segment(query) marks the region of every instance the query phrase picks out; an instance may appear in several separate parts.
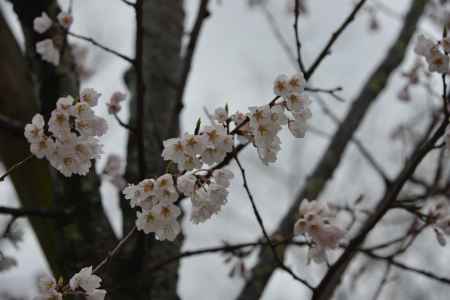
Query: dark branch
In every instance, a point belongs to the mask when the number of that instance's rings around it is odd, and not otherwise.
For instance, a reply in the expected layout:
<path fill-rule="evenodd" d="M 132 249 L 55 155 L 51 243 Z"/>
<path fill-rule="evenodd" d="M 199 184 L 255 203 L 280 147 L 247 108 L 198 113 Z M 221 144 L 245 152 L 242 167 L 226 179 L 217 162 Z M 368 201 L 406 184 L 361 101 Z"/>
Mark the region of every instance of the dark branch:
<path fill-rule="evenodd" d="M 208 18 L 210 14 L 208 10 L 208 6 L 209 0 L 201 0 L 199 6 L 196 18 L 194 25 L 190 34 L 190 39 L 186 48 L 185 54 L 183 59 L 183 63 L 181 71 L 181 75 L 179 83 L 177 90 L 176 98 L 178 102 L 178 107 L 175 111 L 176 115 L 182 110 L 183 106 L 183 100 L 184 94 L 186 87 L 189 74 L 191 69 L 193 58 L 200 35 L 201 31 L 204 21 Z"/>
<path fill-rule="evenodd" d="M 300 69 L 304 74 L 305 72 L 305 67 L 302 60 L 301 51 L 301 47 L 302 47 L 299 36 L 299 29 L 298 29 L 300 9 L 299 6 L 299 0 L 293 0 L 295 1 L 295 5 L 294 10 L 295 15 L 294 26 L 293 24 L 294 30 L 296 43 L 297 55 L 297 59 L 298 65 Z"/>
<path fill-rule="evenodd" d="M 360 0 L 348 17 L 344 21 L 338 29 L 334 32 L 329 40 L 326 45 L 317 57 L 311 66 L 304 75 L 307 80 L 309 79 L 326 56 L 330 54 L 330 50 L 331 48 L 338 38 L 344 31 L 347 27 L 354 19 L 359 10 L 360 10 L 367 0 Z"/>
<path fill-rule="evenodd" d="M 71 32 L 67 32 L 68 35 L 90 43 L 95 46 L 101 49 L 118 57 L 126 61 L 131 64 L 134 64 L 134 60 L 126 55 L 122 54 L 117 51 L 103 45 L 99 43 L 92 38 L 88 37 L 78 34 Z"/>

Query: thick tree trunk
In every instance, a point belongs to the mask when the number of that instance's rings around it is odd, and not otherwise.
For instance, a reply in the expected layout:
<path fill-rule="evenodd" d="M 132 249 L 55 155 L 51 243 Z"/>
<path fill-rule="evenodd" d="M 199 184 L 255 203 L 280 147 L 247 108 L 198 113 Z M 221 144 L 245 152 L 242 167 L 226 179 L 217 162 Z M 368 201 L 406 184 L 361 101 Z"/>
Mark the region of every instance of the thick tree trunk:
<path fill-rule="evenodd" d="M 50 167 L 51 179 L 51 196 L 47 196 L 48 204 L 58 210 L 71 211 L 70 215 L 55 219 L 52 223 L 53 230 L 51 234 L 56 236 L 55 242 L 49 246 L 47 239 L 49 234 L 36 231 L 56 276 L 62 275 L 67 278 L 84 266 L 95 264 L 105 256 L 105 249 L 112 247 L 116 239 L 103 211 L 99 189 L 99 179 L 95 172 L 95 167 L 92 167 L 90 173 L 85 177 L 73 176 L 69 178 L 65 178 Z M 24 0 L 12 0 L 13 7 L 19 18 L 25 38 L 25 42 L 27 62 L 31 68 L 28 74 L 32 74 L 33 82 L 32 88 L 27 91 L 35 97 L 29 99 L 39 99 L 40 111 L 47 118 L 59 97 L 69 95 L 77 96 L 79 85 L 69 44 L 66 45 L 62 54 L 60 65 L 56 67 L 42 61 L 35 51 L 35 43 L 41 39 L 33 30 L 33 19 L 45 11 L 54 21 L 59 11 L 57 1 L 51 0 L 30 1 Z M 24 170 L 31 179 L 35 178 L 35 174 L 29 171 L 28 166 L 24 166 Z M 18 182 L 18 189 L 28 189 L 22 183 Z M 106 285 L 111 281 L 106 277 Z M 27 204 L 24 199 L 20 198 L 21 202 Z M 40 162 L 49 166 L 44 160 Z M 40 207 L 40 202 L 35 204 Z"/>
<path fill-rule="evenodd" d="M 181 47 L 184 21 L 183 0 L 160 1 L 143 1 L 143 79 L 145 87 L 144 104 L 144 128 L 143 126 L 146 169 L 145 178 L 157 177 L 165 173 L 166 166 L 161 156 L 161 146 L 162 140 L 179 135 L 179 123 L 178 114 L 174 120 L 174 112 L 177 108 L 176 92 L 181 63 Z M 173 256 L 179 253 L 182 242 L 181 236 L 174 242 L 162 242 L 155 240 L 154 235 L 145 235 L 139 232 L 132 241 L 125 246 L 124 255 L 120 256 L 121 261 L 115 267 L 117 278 L 122 278 L 118 289 L 112 292 L 113 299 L 179 299 L 177 294 L 178 272 L 178 264 L 172 264 L 157 273 L 147 271 L 157 262 Z M 139 146 L 136 134 L 129 133 L 126 177 L 128 182 L 136 183 L 140 181 Z M 136 85 L 136 73 L 132 70 L 125 75 L 127 83 L 134 95 L 130 106 L 131 116 L 130 123 L 133 128 L 137 128 L 138 112 Z M 135 210 L 130 208 L 128 201 L 122 199 L 122 209 L 124 217 L 124 233 L 128 232 L 133 226 L 136 218 Z M 130 278 L 123 278 L 123 270 L 127 270 Z"/>

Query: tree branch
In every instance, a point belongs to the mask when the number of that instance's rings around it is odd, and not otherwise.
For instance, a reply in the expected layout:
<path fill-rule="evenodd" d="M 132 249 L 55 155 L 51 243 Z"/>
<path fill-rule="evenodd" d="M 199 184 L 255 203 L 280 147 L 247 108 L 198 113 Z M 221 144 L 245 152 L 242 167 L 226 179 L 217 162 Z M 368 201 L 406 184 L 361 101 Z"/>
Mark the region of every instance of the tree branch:
<path fill-rule="evenodd" d="M 415 31 L 416 24 L 423 12 L 426 2 L 425 0 L 413 1 L 410 9 L 397 39 L 393 44 L 383 60 L 376 69 L 369 77 L 358 96 L 352 104 L 346 116 L 343 120 L 338 128 L 316 167 L 306 181 L 302 190 L 298 193 L 295 201 L 282 219 L 276 231 L 277 234 L 286 235 L 292 231 L 296 213 L 299 205 L 304 198 L 312 199 L 316 199 L 325 187 L 328 181 L 333 175 L 340 162 L 346 148 L 351 141 L 354 133 L 357 129 L 371 106 L 385 87 L 392 72 L 400 65 L 404 58 L 407 47 Z M 262 250 L 260 253 L 259 260 L 252 271 L 252 275 L 247 282 L 238 298 L 239 300 L 259 299 L 277 264 L 273 259 L 269 252 Z M 317 70 L 314 67 L 311 71 Z M 359 3 L 362 5 L 363 1 Z"/>
<path fill-rule="evenodd" d="M 92 38 L 71 32 L 67 32 L 68 35 L 78 39 L 83 40 L 90 43 L 95 46 L 120 58 L 131 64 L 134 64 L 134 60 L 126 55 L 122 54 L 115 50 L 105 46 L 99 43 Z"/>
<path fill-rule="evenodd" d="M 344 21 L 341 25 L 332 35 L 326 45 L 317 57 L 305 74 L 305 78 L 308 80 L 310 78 L 326 56 L 330 54 L 330 50 L 331 48 L 338 38 L 344 31 L 347 27 L 354 19 L 359 10 L 360 10 L 367 0 L 360 0 L 348 17 Z"/>
<path fill-rule="evenodd" d="M 182 64 L 181 75 L 178 85 L 177 90 L 176 96 L 178 108 L 175 111 L 176 116 L 182 110 L 183 106 L 183 100 L 184 94 L 186 87 L 188 78 L 191 68 L 194 55 L 204 21 L 211 15 L 208 9 L 209 0 L 201 0 L 199 6 L 197 14 L 194 25 L 190 33 L 190 39 L 186 48 L 185 53 Z"/>

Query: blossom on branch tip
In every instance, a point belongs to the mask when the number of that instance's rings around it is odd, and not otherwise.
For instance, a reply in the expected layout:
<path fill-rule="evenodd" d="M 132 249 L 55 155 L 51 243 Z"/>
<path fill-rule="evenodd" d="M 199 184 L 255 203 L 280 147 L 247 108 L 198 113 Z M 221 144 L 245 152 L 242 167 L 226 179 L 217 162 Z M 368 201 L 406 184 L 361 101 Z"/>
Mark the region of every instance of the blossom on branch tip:
<path fill-rule="evenodd" d="M 118 92 L 114 92 L 110 99 L 109 103 L 106 104 L 108 109 L 108 113 L 110 114 L 114 114 L 119 112 L 120 111 L 122 107 L 121 107 L 120 103 L 125 100 L 126 96 L 126 94 L 116 91 Z"/>
<path fill-rule="evenodd" d="M 59 64 L 60 59 L 60 55 L 59 51 L 55 46 L 52 39 L 45 39 L 36 43 L 36 52 L 41 55 L 42 60 L 46 61 L 56 66 L 60 65 Z"/>
<path fill-rule="evenodd" d="M 339 242 L 345 235 L 344 231 L 334 223 L 334 217 L 327 205 L 318 201 L 311 201 L 304 199 L 299 208 L 299 218 L 293 227 L 294 235 L 302 234 L 310 238 L 314 244 L 308 256 L 317 262 L 326 261 L 326 249 L 333 249 L 337 248 Z"/>
<path fill-rule="evenodd" d="M 37 17 L 33 20 L 33 28 L 37 33 L 42 34 L 46 32 L 52 25 L 53 23 L 52 21 L 45 12 L 42 12 L 41 16 Z"/>
<path fill-rule="evenodd" d="M 69 29 L 73 22 L 73 16 L 68 13 L 64 12 L 60 12 L 57 17 L 59 24 L 65 29 Z"/>
<path fill-rule="evenodd" d="M 25 130 L 25 136 L 30 144 L 30 151 L 38 158 L 47 158 L 52 166 L 57 169 L 64 175 L 68 177 L 73 174 L 86 175 L 92 165 L 91 160 L 98 159 L 103 152 L 98 137 L 102 136 L 107 130 L 106 120 L 96 116 L 94 112 L 86 102 L 77 102 L 70 96 L 59 98 L 56 104 L 56 108 L 51 112 L 48 122 L 48 135 L 44 132 L 45 123 L 41 115 L 35 115 L 31 124 L 26 125 Z"/>
<path fill-rule="evenodd" d="M 85 102 L 90 106 L 92 107 L 97 105 L 98 104 L 98 100 L 101 95 L 101 94 L 96 91 L 95 89 L 90 88 L 86 88 L 82 90 L 80 94 L 80 101 Z"/>

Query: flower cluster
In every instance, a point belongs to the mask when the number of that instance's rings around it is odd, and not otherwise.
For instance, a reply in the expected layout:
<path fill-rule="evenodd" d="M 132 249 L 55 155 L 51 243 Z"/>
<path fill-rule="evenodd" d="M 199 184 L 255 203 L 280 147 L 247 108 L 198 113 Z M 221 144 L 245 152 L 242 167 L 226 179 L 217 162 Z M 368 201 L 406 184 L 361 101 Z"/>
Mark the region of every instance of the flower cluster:
<path fill-rule="evenodd" d="M 271 163 L 276 161 L 277 155 L 281 148 L 281 141 L 278 135 L 283 125 L 287 125 L 293 136 L 297 138 L 303 138 L 308 127 L 307 121 L 312 115 L 309 106 L 311 102 L 308 96 L 304 93 L 305 81 L 303 74 L 299 73 L 289 77 L 285 75 L 281 75 L 277 77 L 274 83 L 274 93 L 279 97 L 281 97 L 281 101 L 273 101 L 271 104 L 249 108 L 250 112 L 246 115 L 239 112 L 232 116 L 234 122 L 238 127 L 248 117 L 249 123 L 239 127 L 238 134 L 245 137 L 253 143 L 257 149 L 258 154 L 261 160 L 266 164 Z"/>
<path fill-rule="evenodd" d="M 174 184 L 173 178 L 171 174 L 165 174 L 155 179 L 145 179 L 136 185 L 130 184 L 122 191 L 126 199 L 130 200 L 130 206 L 142 208 L 137 213 L 136 228 L 145 233 L 155 233 L 156 238 L 160 240 L 166 240 L 173 241 L 180 232 L 180 225 L 177 219 L 181 212 L 179 208 L 174 203 L 178 200 L 179 196 Z"/>
<path fill-rule="evenodd" d="M 178 178 L 177 183 L 177 187 L 180 192 L 189 197 L 190 197 L 192 206 L 191 221 L 196 224 L 202 223 L 206 221 L 221 210 L 222 206 L 226 204 L 228 193 L 227 189 L 230 185 L 230 181 L 234 176 L 232 172 L 226 169 L 217 169 L 212 172 L 211 176 L 205 175 L 201 175 L 190 173 L 186 173 Z"/>
<path fill-rule="evenodd" d="M 449 61 L 448 52 L 450 52 L 450 38 L 448 37 L 436 42 L 428 38 L 423 35 L 419 35 L 417 41 L 416 45 L 414 49 L 415 53 L 426 58 L 427 63 L 430 72 L 436 72 L 442 74 L 448 73 L 449 69 Z"/>
<path fill-rule="evenodd" d="M 220 162 L 225 158 L 226 154 L 232 151 L 234 144 L 233 136 L 227 133 L 227 129 L 225 127 L 218 124 L 212 124 L 214 125 L 204 127 L 199 134 L 185 134 L 180 138 L 172 138 L 163 142 L 164 148 L 161 156 L 166 160 L 176 163 L 180 171 L 199 169 L 201 168 L 203 164 L 212 165 Z"/>
<path fill-rule="evenodd" d="M 318 263 L 325 262 L 326 260 L 326 249 L 334 249 L 338 246 L 338 242 L 343 238 L 344 234 L 343 230 L 333 223 L 334 217 L 327 205 L 318 201 L 310 201 L 304 199 L 299 208 L 299 218 L 294 226 L 294 234 L 297 235 L 302 234 L 311 239 L 313 244 L 309 251 L 308 258 L 313 260 Z"/>
<path fill-rule="evenodd" d="M 431 223 L 436 234 L 437 239 L 440 245 L 445 246 L 447 242 L 445 236 L 450 236 L 450 209 L 448 201 L 445 198 L 436 202 L 429 210 L 428 214 L 429 222 Z"/>
<path fill-rule="evenodd" d="M 63 46 L 63 42 L 60 41 L 62 40 L 57 33 L 56 35 L 54 32 L 63 31 L 67 30 L 73 22 L 73 17 L 69 14 L 65 12 L 60 12 L 57 17 L 58 22 L 54 23 L 44 11 L 41 16 L 37 17 L 33 21 L 33 28 L 37 33 L 42 35 L 48 33 L 53 28 L 55 29 L 53 33 L 52 31 L 49 38 L 46 38 L 36 43 L 36 52 L 41 55 L 42 59 L 56 66 L 59 65 L 60 57 L 60 50 Z"/>
<path fill-rule="evenodd" d="M 81 92 L 79 100 L 76 100 L 70 96 L 64 97 L 57 100 L 56 107 L 52 112 L 46 128 L 46 124 L 42 115 L 36 114 L 33 118 L 31 124 L 26 125 L 24 134 L 30 145 L 30 150 L 36 157 L 48 159 L 51 165 L 67 177 L 73 174 L 86 175 L 91 166 L 91 160 L 99 158 L 102 151 L 102 146 L 99 142 L 98 138 L 106 133 L 107 127 L 106 120 L 95 115 L 92 107 L 96 105 L 100 94 L 92 89 L 85 89 Z"/>
<path fill-rule="evenodd" d="M 81 294 L 85 296 L 87 300 L 103 300 L 107 293 L 105 289 L 100 289 L 100 286 L 102 279 L 96 275 L 92 273 L 92 266 L 82 269 L 71 278 L 68 285 L 65 285 L 62 277 L 57 283 L 53 278 L 44 276 L 39 279 L 39 287 L 40 295 L 37 299 L 44 300 L 62 300 L 64 295 L 77 294 Z"/>

